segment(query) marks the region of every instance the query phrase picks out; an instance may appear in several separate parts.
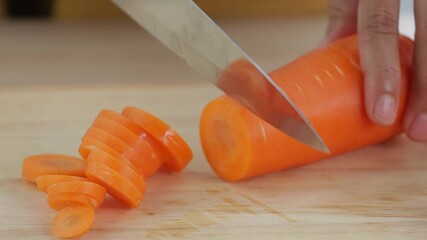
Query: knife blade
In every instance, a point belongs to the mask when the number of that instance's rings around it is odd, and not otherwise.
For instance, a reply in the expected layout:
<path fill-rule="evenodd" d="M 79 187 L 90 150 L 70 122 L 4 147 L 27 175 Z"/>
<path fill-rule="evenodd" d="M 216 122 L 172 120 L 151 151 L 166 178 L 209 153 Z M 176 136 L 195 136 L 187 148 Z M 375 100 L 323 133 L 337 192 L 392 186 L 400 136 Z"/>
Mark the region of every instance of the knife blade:
<path fill-rule="evenodd" d="M 287 95 L 255 62 L 246 52 L 242 49 L 211 19 L 191 0 L 112 0 L 118 7 L 132 18 L 138 24 L 145 29 L 177 55 L 186 61 L 188 65 L 205 77 L 225 93 L 235 99 L 242 105 L 281 131 L 299 141 L 324 152 L 330 151 L 313 127 Z"/>

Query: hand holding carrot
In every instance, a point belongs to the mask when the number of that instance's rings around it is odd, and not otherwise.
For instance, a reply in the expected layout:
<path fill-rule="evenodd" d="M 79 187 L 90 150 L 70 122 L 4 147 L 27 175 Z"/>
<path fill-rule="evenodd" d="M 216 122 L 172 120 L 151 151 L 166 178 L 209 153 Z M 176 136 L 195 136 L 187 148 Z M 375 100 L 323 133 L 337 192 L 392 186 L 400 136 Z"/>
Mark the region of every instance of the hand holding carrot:
<path fill-rule="evenodd" d="M 401 71 L 399 63 L 398 37 L 399 0 L 329 0 L 330 11 L 329 15 L 330 19 L 324 44 L 334 41 L 338 39 L 358 32 L 359 36 L 361 65 L 365 76 L 365 102 L 367 113 L 371 120 L 382 125 L 391 125 L 396 119 L 396 115 L 399 104 L 399 97 L 401 90 Z M 427 141 L 427 67 L 423 67 L 427 59 L 427 45 L 423 44 L 427 39 L 427 0 L 414 0 L 414 7 L 416 27 L 415 40 L 411 86 L 408 105 L 405 114 L 404 123 L 406 135 L 416 141 Z"/>

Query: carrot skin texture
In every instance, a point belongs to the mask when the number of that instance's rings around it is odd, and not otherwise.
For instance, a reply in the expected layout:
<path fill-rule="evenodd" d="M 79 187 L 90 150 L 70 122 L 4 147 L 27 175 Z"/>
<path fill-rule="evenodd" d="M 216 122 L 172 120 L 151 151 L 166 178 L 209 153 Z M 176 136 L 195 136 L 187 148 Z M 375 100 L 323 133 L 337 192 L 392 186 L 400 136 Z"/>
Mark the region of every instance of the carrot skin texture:
<path fill-rule="evenodd" d="M 321 136 L 330 150 L 333 156 L 378 143 L 402 133 L 402 117 L 406 102 L 409 76 L 413 47 L 412 41 L 404 37 L 400 37 L 400 51 L 403 82 L 401 86 L 402 91 L 397 120 L 393 125 L 386 127 L 377 125 L 370 121 L 365 112 L 363 90 L 363 75 L 359 64 L 358 41 L 357 36 L 352 36 L 336 42 L 326 47 L 307 54 L 291 63 L 273 71 L 270 75 L 280 87 L 284 89 Z M 289 137 L 256 116 L 229 97 L 224 96 L 210 102 L 204 109 L 200 122 L 200 136 L 204 153 L 213 170 L 222 178 L 229 181 L 235 181 L 303 165 L 329 157 L 330 156 L 307 146 Z"/>

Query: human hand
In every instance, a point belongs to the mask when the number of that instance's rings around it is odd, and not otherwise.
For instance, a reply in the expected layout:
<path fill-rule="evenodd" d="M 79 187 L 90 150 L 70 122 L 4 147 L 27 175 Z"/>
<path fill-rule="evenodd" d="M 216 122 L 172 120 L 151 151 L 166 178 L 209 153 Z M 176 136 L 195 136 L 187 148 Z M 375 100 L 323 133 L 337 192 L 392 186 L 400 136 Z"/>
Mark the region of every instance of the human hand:
<path fill-rule="evenodd" d="M 398 41 L 399 37 L 398 28 L 400 0 L 329 0 L 329 22 L 325 39 L 323 40 L 324 44 L 357 32 L 359 34 L 360 54 L 361 65 L 365 76 L 365 95 L 366 111 L 371 120 L 382 125 L 391 125 L 396 119 L 396 114 L 399 103 L 401 72 L 399 60 Z M 410 87 L 409 99 L 404 118 L 404 128 L 408 137 L 416 141 L 427 141 L 427 66 L 422 66 L 427 63 L 427 0 L 414 0 L 414 9 L 416 26 L 413 71 Z"/>

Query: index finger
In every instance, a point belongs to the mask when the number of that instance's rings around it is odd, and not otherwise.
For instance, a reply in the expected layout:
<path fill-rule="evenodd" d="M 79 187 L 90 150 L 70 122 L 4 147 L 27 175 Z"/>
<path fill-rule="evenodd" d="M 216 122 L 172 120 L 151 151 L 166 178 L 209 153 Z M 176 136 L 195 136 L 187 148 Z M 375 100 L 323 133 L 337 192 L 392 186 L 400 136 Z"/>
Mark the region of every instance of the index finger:
<path fill-rule="evenodd" d="M 399 0 L 359 0 L 358 19 L 358 27 L 360 50 L 361 65 L 365 75 L 365 96 L 366 110 L 369 117 L 375 122 L 382 125 L 391 125 L 395 120 L 399 102 L 401 75 L 399 60 L 398 39 Z"/>

